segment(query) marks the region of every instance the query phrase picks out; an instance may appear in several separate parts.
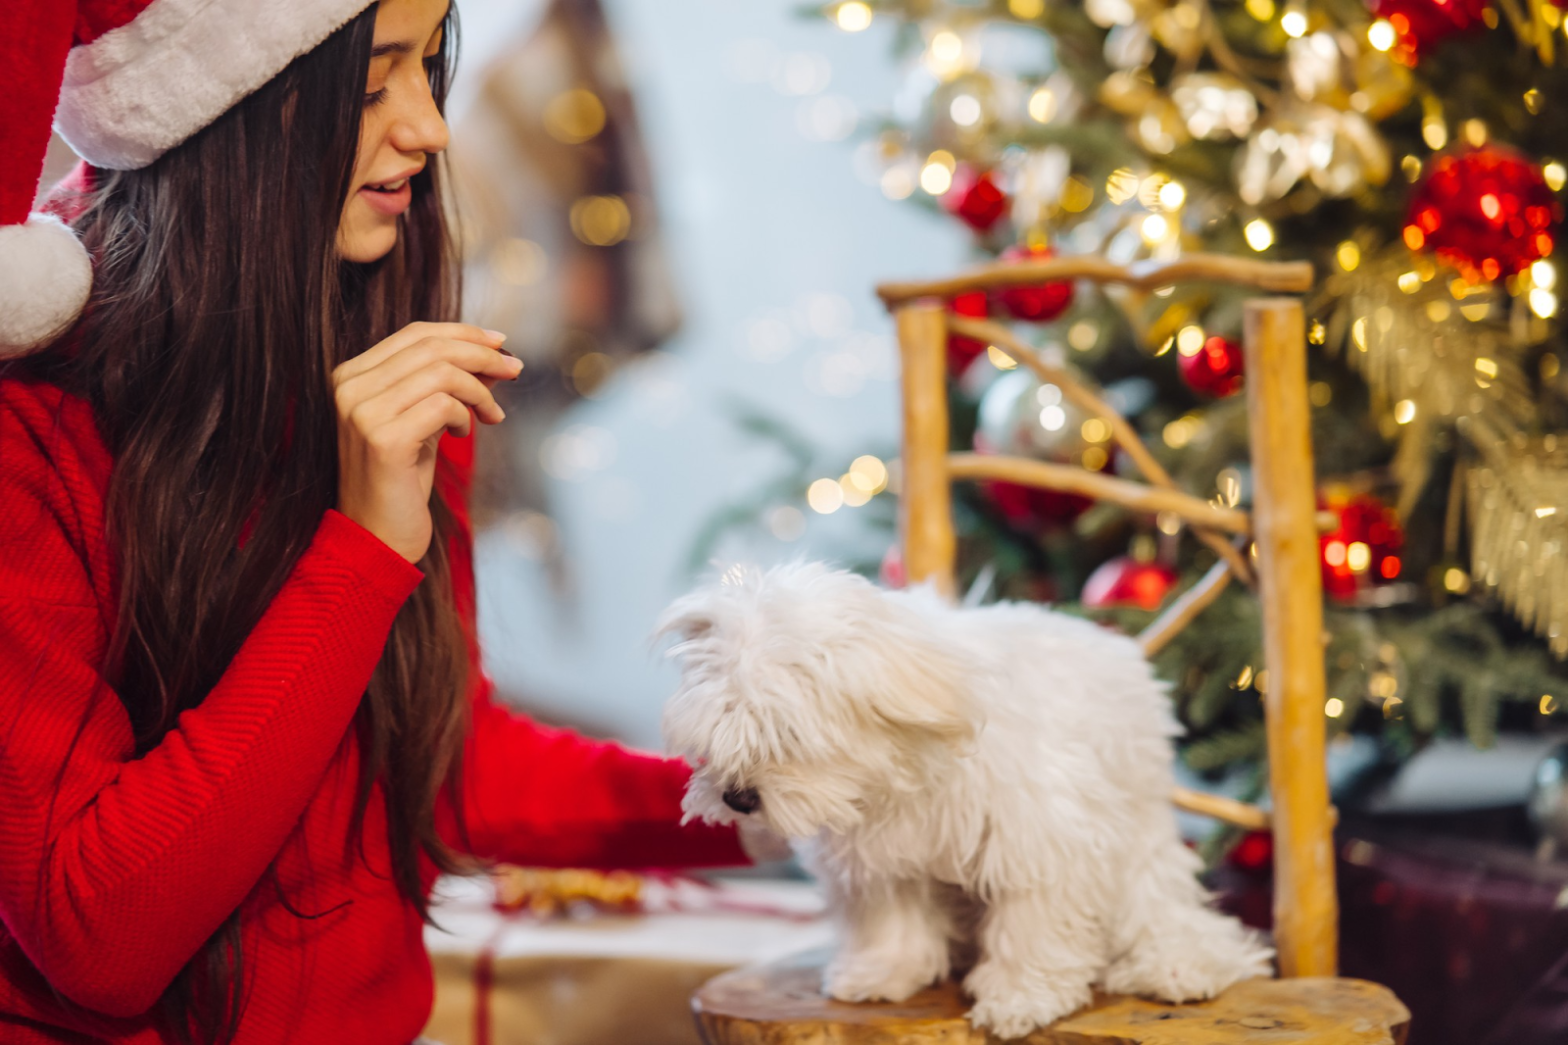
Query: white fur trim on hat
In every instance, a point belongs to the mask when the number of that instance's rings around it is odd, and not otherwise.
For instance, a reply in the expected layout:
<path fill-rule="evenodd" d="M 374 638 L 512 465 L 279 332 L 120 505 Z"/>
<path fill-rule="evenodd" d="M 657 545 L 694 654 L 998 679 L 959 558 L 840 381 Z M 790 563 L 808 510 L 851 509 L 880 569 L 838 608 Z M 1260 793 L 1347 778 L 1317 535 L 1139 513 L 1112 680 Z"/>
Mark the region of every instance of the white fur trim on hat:
<path fill-rule="evenodd" d="M 87 301 L 92 281 L 92 268 L 88 254 L 72 230 L 52 215 L 33 213 L 25 224 L 0 226 L 0 358 L 24 354 L 64 332 L 80 314 Z"/>
<path fill-rule="evenodd" d="M 95 166 L 112 169 L 143 168 L 212 122 L 370 5 L 373 0 L 155 0 L 130 23 L 71 50 L 55 120 L 56 129 L 78 154 Z"/>

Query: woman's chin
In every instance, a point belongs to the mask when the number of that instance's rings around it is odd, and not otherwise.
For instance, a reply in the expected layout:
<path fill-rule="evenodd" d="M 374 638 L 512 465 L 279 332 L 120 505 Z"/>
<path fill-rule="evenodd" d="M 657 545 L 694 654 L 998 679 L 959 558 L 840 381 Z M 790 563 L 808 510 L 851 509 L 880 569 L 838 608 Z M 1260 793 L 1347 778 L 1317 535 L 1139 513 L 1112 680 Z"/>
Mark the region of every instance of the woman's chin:
<path fill-rule="evenodd" d="M 393 250 L 398 240 L 398 223 L 394 220 L 361 223 L 356 223 L 354 228 L 340 227 L 338 238 L 338 253 L 343 260 L 356 263 L 370 263 L 381 259 Z"/>

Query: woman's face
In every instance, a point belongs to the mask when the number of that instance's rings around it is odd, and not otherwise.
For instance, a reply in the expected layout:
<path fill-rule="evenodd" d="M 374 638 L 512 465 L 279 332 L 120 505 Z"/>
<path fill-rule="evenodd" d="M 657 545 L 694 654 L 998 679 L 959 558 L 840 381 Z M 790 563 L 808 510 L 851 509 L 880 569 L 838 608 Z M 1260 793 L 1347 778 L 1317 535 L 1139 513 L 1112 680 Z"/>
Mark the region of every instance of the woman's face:
<path fill-rule="evenodd" d="M 375 22 L 374 46 L 366 80 L 366 96 L 354 173 L 337 234 L 339 256 L 353 262 L 372 262 L 388 254 L 397 243 L 399 217 L 411 204 L 410 178 L 448 145 L 448 130 L 432 96 L 425 62 L 437 54 L 450 0 L 380 0 Z"/>

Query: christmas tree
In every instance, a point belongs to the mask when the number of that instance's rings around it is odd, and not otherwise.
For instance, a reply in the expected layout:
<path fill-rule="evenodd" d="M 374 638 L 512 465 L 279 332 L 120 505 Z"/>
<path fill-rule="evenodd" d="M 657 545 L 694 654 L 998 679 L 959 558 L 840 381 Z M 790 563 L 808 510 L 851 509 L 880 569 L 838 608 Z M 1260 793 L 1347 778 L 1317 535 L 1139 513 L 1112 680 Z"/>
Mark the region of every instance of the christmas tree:
<path fill-rule="evenodd" d="M 1568 438 L 1560 437 L 1568 389 L 1555 260 L 1568 167 L 1568 30 L 1555 0 L 1264 0 L 849 0 L 816 10 L 850 33 L 890 19 L 907 79 L 857 157 L 889 198 L 924 205 L 972 228 L 977 260 L 1026 258 L 1052 252 L 1103 255 L 1120 264 L 1203 251 L 1314 263 L 1319 282 L 1307 298 L 1326 610 L 1329 734 L 1368 733 L 1394 761 L 1434 735 L 1460 731 L 1485 746 L 1500 728 L 1541 728 L 1568 698 Z M 954 296 L 953 313 L 1008 320 L 1049 359 L 1084 374 L 1129 418 L 1185 489 L 1230 506 L 1249 502 L 1239 294 L 1201 287 L 1142 294 L 1060 283 Z M 961 580 L 997 596 L 1073 603 L 1134 629 L 1215 559 L 1173 516 L 1152 519 L 1058 494 L 995 483 L 959 488 Z M 1238 584 L 1157 658 L 1190 732 L 1183 757 L 1199 771 L 1256 764 L 1264 748 L 1259 692 L 1266 688 L 1254 594 Z M 1126 467 L 1103 420 L 1084 414 L 995 346 L 956 336 L 949 342 L 955 449 L 1025 454 L 1114 473 Z"/>

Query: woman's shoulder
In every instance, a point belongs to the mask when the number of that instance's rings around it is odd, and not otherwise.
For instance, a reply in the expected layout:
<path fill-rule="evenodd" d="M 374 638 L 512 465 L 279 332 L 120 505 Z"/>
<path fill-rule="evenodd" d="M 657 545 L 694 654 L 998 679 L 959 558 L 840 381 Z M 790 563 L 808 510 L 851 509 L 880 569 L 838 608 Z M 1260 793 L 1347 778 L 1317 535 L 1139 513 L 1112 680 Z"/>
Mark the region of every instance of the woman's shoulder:
<path fill-rule="evenodd" d="M 10 470 L 18 460 L 30 457 L 82 465 L 107 464 L 108 458 L 89 402 L 49 381 L 22 373 L 8 372 L 6 367 L 0 367 L 0 474 Z"/>

